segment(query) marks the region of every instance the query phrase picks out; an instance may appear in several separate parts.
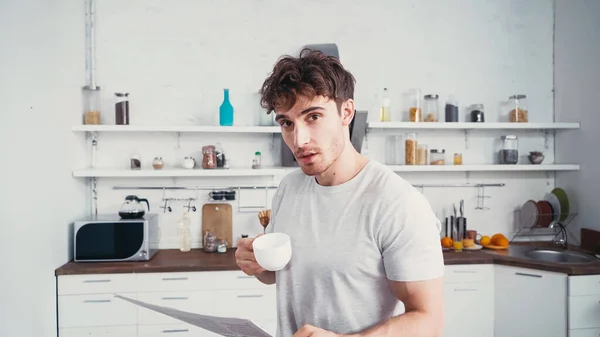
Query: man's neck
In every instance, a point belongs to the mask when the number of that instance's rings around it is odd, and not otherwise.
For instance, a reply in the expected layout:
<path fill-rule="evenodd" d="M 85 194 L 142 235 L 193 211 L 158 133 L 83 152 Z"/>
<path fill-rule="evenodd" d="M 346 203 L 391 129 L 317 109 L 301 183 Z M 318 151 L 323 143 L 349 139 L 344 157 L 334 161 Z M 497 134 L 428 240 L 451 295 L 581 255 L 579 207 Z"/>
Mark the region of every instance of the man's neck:
<path fill-rule="evenodd" d="M 333 186 L 342 184 L 354 178 L 364 167 L 369 160 L 356 151 L 352 146 L 347 144 L 345 149 L 334 163 L 323 173 L 315 177 L 317 182 L 321 185 L 326 186 Z"/>

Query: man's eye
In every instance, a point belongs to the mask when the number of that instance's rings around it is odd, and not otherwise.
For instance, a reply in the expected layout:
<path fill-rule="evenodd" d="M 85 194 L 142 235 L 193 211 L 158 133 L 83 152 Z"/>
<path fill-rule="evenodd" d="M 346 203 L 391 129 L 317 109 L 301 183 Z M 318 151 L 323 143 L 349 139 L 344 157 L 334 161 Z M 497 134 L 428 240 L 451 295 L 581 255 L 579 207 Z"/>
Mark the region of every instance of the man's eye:
<path fill-rule="evenodd" d="M 320 115 L 316 114 L 313 114 L 309 116 L 309 119 L 314 120 L 316 120 L 320 118 Z"/>
<path fill-rule="evenodd" d="M 288 127 L 291 126 L 291 122 L 289 121 L 283 121 L 279 124 L 284 127 Z"/>

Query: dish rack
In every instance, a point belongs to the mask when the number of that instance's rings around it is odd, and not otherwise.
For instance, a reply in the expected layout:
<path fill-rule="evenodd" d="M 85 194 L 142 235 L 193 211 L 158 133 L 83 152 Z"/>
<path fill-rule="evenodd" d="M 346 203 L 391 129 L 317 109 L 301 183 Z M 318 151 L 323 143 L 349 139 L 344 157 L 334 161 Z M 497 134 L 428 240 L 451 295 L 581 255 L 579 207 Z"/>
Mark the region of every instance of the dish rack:
<path fill-rule="evenodd" d="M 513 236 L 510 240 L 510 242 L 514 241 L 517 237 L 530 237 L 551 236 L 555 239 L 561 232 L 561 226 L 565 229 L 566 235 L 570 235 L 568 227 L 577 216 L 579 212 L 571 210 L 567 213 L 557 214 L 556 212 L 548 213 L 532 213 L 528 210 L 523 208 L 514 209 L 514 232 Z M 571 235 L 568 239 L 569 242 L 577 241 L 576 238 Z"/>

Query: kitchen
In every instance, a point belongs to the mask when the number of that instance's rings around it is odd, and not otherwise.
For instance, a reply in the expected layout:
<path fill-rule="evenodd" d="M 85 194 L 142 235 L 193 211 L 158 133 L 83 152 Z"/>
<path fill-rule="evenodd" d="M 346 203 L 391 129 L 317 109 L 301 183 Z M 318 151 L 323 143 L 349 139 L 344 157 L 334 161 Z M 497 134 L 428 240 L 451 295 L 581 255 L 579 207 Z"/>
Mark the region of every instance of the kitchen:
<path fill-rule="evenodd" d="M 500 232 L 510 240 L 509 249 L 446 250 L 446 335 L 596 336 L 600 334 L 600 272 L 595 262 L 559 264 L 516 255 L 533 240 L 552 241 L 561 228 L 536 227 L 549 216 L 533 205 L 547 205 L 556 187 L 564 190 L 569 208 L 565 220 L 568 244 L 584 245 L 581 228 L 600 230 L 595 205 L 597 177 L 591 174 L 598 165 L 592 146 L 598 142 L 591 126 L 594 107 L 590 88 L 598 87 L 597 45 L 585 42 L 585 32 L 599 30 L 593 14 L 600 9 L 595 1 L 537 1 L 439 2 L 387 1 L 350 6 L 341 2 L 294 4 L 180 2 L 177 6 L 160 1 L 59 2 L 52 8 L 40 1 L 8 1 L 0 5 L 3 31 L 12 33 L 1 45 L 11 51 L 1 62 L 14 85 L 2 84 L 0 108 L 15 120 L 2 119 L 6 162 L 20 165 L 5 165 L 3 204 L 9 217 L 3 227 L 0 336 L 162 335 L 164 331 L 203 335 L 180 322 L 127 306 L 81 308 L 84 300 L 105 300 L 104 295 L 117 291 L 155 302 L 165 297 L 196 299 L 204 305 L 179 304 L 186 309 L 216 314 L 252 315 L 259 306 L 266 317 L 256 317 L 269 331 L 273 332 L 273 289 L 239 276 L 230 250 L 223 254 L 202 252 L 203 205 L 217 203 L 231 206 L 231 237 L 255 236 L 263 230 L 257 215 L 268 208 L 279 179 L 293 167 L 284 166 L 279 130 L 261 115 L 256 94 L 261 80 L 280 54 L 295 53 L 306 44 L 336 43 L 342 61 L 357 77 L 357 111 L 369 111 L 362 153 L 387 164 L 424 193 L 442 222 L 463 210 L 468 229 L 490 238 Z M 93 213 L 117 215 L 129 194 L 149 201 L 142 205 L 159 219 L 161 251 L 148 262 L 72 263 L 74 222 Z M 457 102 L 459 122 L 433 124 L 410 122 L 411 88 L 419 88 L 418 98 L 438 94 L 438 120 L 446 120 L 446 102 Z M 411 139 L 431 150 L 445 149 L 444 165 L 406 165 L 405 141 Z M 202 170 L 205 146 L 222 149 L 230 169 Z M 511 95 L 526 95 L 527 123 L 510 123 Z M 190 252 L 179 252 L 179 227 L 185 211 L 189 217 Z M 235 112 L 233 128 L 219 126 L 219 111 L 226 95 Z M 499 150 L 519 148 L 517 165 L 497 164 Z M 100 106 L 101 125 L 84 123 L 85 104 Z M 117 125 L 116 104 L 127 101 L 129 125 Z M 538 214 L 533 229 L 523 228 L 525 208 Z M 342 33 L 334 11 L 355 19 Z M 485 122 L 471 122 L 474 104 L 482 104 Z M 391 101 L 390 122 L 380 116 L 386 93 Z M 542 164 L 532 164 L 527 155 L 534 150 L 544 154 Z M 96 81 L 98 91 L 81 90 Z M 306 26 L 307 18 L 319 21 L 319 26 Z M 454 166 L 454 153 L 460 153 L 461 163 Z M 272 27 L 291 27 L 289 32 Z M 80 282 L 107 279 L 111 282 Z M 561 247 L 550 242 L 548 249 Z"/>

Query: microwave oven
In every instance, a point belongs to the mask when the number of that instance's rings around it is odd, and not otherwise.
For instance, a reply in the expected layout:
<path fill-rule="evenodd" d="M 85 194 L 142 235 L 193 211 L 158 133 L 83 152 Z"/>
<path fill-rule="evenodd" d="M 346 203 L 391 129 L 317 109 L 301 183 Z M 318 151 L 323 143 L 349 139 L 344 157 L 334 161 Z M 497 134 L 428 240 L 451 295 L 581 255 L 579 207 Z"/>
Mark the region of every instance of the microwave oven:
<path fill-rule="evenodd" d="M 154 213 L 146 213 L 141 219 L 122 219 L 119 215 L 105 214 L 95 215 L 82 219 L 74 221 L 73 246 L 74 262 L 105 262 L 128 261 L 149 261 L 158 250 L 159 235 L 158 216 Z"/>

